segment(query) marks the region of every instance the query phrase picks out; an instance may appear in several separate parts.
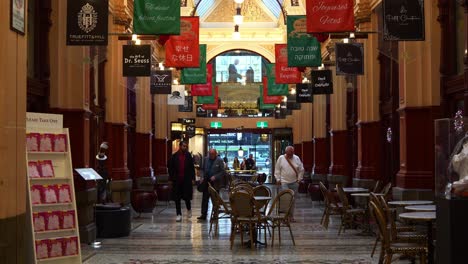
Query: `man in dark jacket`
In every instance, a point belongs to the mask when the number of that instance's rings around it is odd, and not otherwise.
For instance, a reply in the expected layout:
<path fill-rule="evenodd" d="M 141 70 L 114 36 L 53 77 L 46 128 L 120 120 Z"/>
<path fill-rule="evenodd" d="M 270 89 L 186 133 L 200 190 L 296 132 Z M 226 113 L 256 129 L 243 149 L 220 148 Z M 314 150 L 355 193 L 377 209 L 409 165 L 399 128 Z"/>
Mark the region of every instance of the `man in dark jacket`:
<path fill-rule="evenodd" d="M 195 171 L 193 159 L 188 151 L 188 147 L 187 142 L 181 141 L 179 145 L 179 150 L 173 154 L 168 162 L 169 180 L 172 185 L 172 198 L 175 202 L 176 206 L 176 210 L 177 216 L 176 221 L 179 222 L 182 220 L 181 211 L 181 200 L 182 198 L 185 202 L 189 219 L 191 216 L 191 202 L 193 195 L 193 186 L 195 179 Z"/>
<path fill-rule="evenodd" d="M 216 149 L 210 149 L 208 156 L 204 158 L 203 166 L 203 170 L 204 176 L 201 182 L 208 181 L 217 191 L 223 186 L 225 178 L 225 167 L 223 159 L 218 156 Z M 202 220 L 206 220 L 208 208 L 208 203 L 210 195 L 207 188 L 203 193 L 202 201 L 201 216 L 196 219 Z"/>

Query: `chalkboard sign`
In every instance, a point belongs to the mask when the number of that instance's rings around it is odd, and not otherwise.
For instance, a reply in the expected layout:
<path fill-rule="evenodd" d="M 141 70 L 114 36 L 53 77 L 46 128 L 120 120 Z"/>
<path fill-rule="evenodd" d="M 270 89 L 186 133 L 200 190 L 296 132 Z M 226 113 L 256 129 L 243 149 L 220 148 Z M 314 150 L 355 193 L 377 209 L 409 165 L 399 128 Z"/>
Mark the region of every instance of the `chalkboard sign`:
<path fill-rule="evenodd" d="M 363 43 L 335 43 L 336 61 L 336 75 L 364 75 L 364 58 Z"/>
<path fill-rule="evenodd" d="M 172 76 L 172 71 L 168 70 L 155 70 L 157 71 L 152 71 L 151 76 L 151 94 L 171 94 Z"/>
<path fill-rule="evenodd" d="M 129 77 L 130 76 L 151 76 L 151 45 L 123 45 L 123 76 Z"/>
<path fill-rule="evenodd" d="M 297 84 L 296 87 L 296 101 L 299 103 L 313 103 L 313 86 L 310 84 Z"/>
<path fill-rule="evenodd" d="M 424 0 L 383 0 L 383 34 L 384 40 L 421 41 L 425 39 L 424 5 Z"/>
<path fill-rule="evenodd" d="M 318 71 L 313 71 L 311 72 L 311 76 L 313 87 L 313 94 L 333 94 L 333 89 L 332 74 L 331 70 L 322 70 Z"/>

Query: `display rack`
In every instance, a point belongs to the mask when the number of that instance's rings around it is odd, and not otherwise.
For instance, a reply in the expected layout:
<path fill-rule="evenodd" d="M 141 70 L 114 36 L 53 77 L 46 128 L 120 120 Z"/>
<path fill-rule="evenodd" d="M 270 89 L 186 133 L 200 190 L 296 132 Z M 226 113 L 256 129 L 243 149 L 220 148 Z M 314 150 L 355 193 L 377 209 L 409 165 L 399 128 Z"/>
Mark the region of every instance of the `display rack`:
<path fill-rule="evenodd" d="M 72 164 L 71 159 L 69 133 L 67 128 L 33 127 L 27 124 L 27 144 L 28 184 L 30 214 L 32 229 L 32 238 L 34 249 L 34 263 L 82 263 L 81 255 L 76 202 L 74 189 Z M 40 148 L 41 143 L 46 144 L 45 151 Z M 60 146 L 59 151 L 53 144 Z M 65 140 L 65 148 L 62 144 Z"/>

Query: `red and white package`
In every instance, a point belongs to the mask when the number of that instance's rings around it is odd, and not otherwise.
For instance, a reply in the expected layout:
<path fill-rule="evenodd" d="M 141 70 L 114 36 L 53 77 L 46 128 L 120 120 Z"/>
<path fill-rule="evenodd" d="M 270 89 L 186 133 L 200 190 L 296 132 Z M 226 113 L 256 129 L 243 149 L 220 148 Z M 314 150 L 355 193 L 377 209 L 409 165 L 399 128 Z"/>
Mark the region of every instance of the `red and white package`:
<path fill-rule="evenodd" d="M 43 186 L 39 185 L 32 185 L 31 188 L 31 200 L 32 204 L 41 204 L 42 202 L 42 198 Z"/>
<path fill-rule="evenodd" d="M 42 152 L 51 152 L 52 150 L 53 140 L 55 135 L 53 134 L 45 133 L 47 134 L 40 134 L 40 139 L 39 150 Z"/>
<path fill-rule="evenodd" d="M 67 145 L 66 134 L 57 134 L 53 136 L 55 137 L 54 138 L 53 151 L 56 152 L 66 152 L 67 150 Z"/>
<path fill-rule="evenodd" d="M 51 212 L 47 212 L 45 213 L 46 217 L 46 230 L 50 231 L 51 230 L 56 230 L 60 229 L 60 222 L 61 212 L 59 211 L 55 211 Z"/>
<path fill-rule="evenodd" d="M 70 237 L 68 238 L 64 238 L 63 241 L 63 254 L 64 256 L 77 255 L 78 253 L 78 241 L 77 237 Z"/>
<path fill-rule="evenodd" d="M 64 256 L 63 255 L 63 240 L 62 238 L 59 238 L 55 239 L 49 239 L 48 246 L 48 250 L 49 258 L 58 257 Z"/>
<path fill-rule="evenodd" d="M 57 194 L 57 185 L 43 185 L 42 197 L 42 201 L 47 204 L 53 203 L 57 203 L 58 199 Z"/>
<path fill-rule="evenodd" d="M 29 133 L 26 135 L 26 139 L 27 143 L 26 142 L 27 147 L 27 151 L 39 151 L 40 138 L 40 134 L 38 133 Z"/>
<path fill-rule="evenodd" d="M 31 178 L 40 178 L 41 175 L 40 174 L 38 167 L 38 162 L 34 161 L 29 161 L 28 164 L 28 176 Z"/>
<path fill-rule="evenodd" d="M 45 223 L 45 217 L 44 213 L 40 212 L 42 213 L 35 212 L 37 213 L 33 213 L 34 231 L 37 232 L 45 231 L 46 226 Z"/>
<path fill-rule="evenodd" d="M 48 240 L 46 239 L 44 240 L 37 240 L 35 241 L 36 251 L 36 257 L 37 259 L 41 259 L 48 258 Z"/>
<path fill-rule="evenodd" d="M 67 203 L 71 202 L 71 194 L 70 187 L 68 184 L 64 184 L 62 185 L 58 185 L 58 202 L 61 203 Z"/>
<path fill-rule="evenodd" d="M 40 169 L 41 173 L 41 177 L 50 178 L 50 177 L 54 177 L 54 171 L 53 167 L 52 162 L 51 160 L 45 160 L 43 161 L 38 161 L 38 165 Z"/>
<path fill-rule="evenodd" d="M 75 228 L 75 212 L 74 210 L 71 210 L 67 211 L 62 211 L 61 214 L 61 229 L 70 229 Z"/>

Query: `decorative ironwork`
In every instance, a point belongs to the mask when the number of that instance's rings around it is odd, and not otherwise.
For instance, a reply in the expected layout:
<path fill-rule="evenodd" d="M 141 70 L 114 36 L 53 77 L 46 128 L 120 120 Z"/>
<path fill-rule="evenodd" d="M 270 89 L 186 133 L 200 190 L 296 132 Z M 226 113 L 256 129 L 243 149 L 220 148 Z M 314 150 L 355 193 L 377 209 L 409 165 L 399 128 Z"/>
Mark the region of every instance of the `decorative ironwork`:
<path fill-rule="evenodd" d="M 463 118 L 463 112 L 462 110 L 458 110 L 455 115 L 454 120 L 454 131 L 455 129 L 456 133 L 460 133 L 463 132 L 464 123 Z"/>

